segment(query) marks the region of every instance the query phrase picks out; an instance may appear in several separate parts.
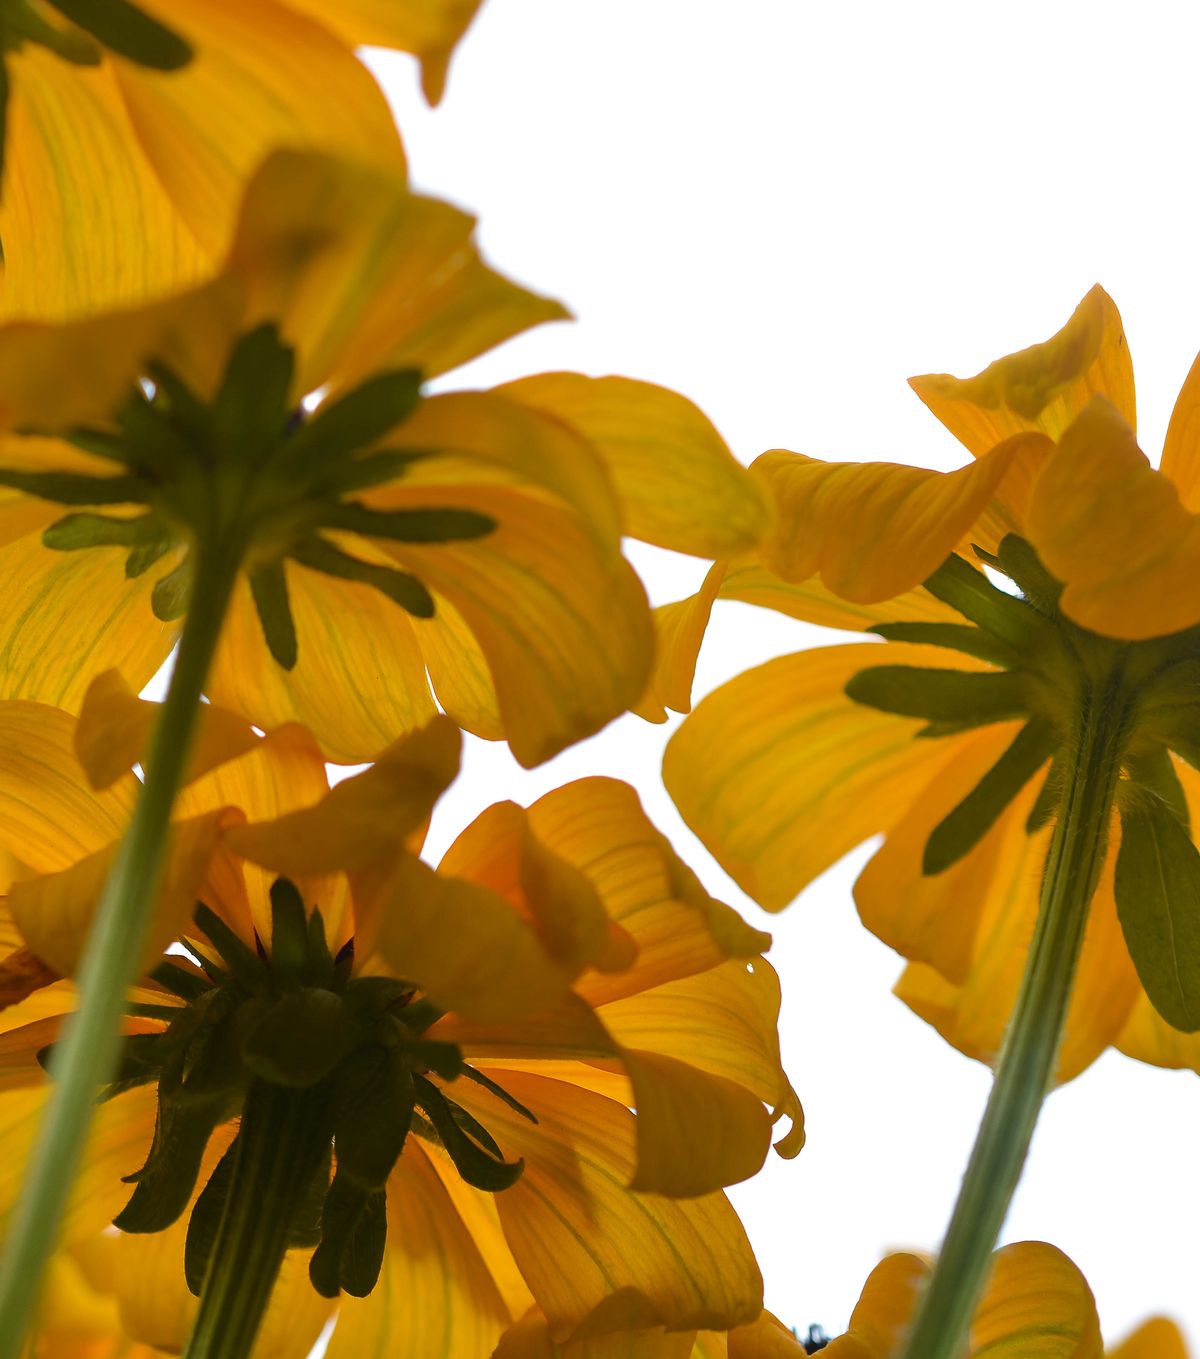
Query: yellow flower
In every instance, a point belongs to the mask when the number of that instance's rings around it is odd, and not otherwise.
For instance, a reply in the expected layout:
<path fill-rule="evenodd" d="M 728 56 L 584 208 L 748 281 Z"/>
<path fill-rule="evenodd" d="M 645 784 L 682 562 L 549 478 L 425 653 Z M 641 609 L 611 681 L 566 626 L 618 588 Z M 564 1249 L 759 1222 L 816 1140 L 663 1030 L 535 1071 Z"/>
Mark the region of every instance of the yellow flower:
<path fill-rule="evenodd" d="M 963 1052 L 993 1062 L 1015 1000 L 1038 909 L 1039 881 L 1067 761 L 1067 731 L 1094 685 L 1099 707 L 1112 712 L 1122 769 L 1108 855 L 1092 904 L 1057 1070 L 1062 1081 L 1081 1071 L 1110 1043 L 1143 1061 L 1200 1068 L 1184 896 L 1197 853 L 1188 835 L 1200 797 L 1188 724 L 1195 692 L 1192 633 L 1169 636 L 1165 615 L 1133 646 L 1097 634 L 1088 596 L 1055 579 L 1072 561 L 1065 525 L 1081 524 L 1063 487 L 1088 483 L 1110 524 L 1123 517 L 1144 479 L 1167 483 L 1145 466 L 1119 411 L 1132 419 L 1132 377 L 1120 319 L 1108 296 L 1095 289 L 1055 339 L 996 363 L 975 379 L 920 378 L 912 385 L 979 460 L 949 475 L 883 464 L 828 464 L 783 451 L 766 454 L 753 466 L 776 493 L 780 527 L 760 553 L 715 566 L 700 596 L 672 605 L 676 646 L 664 646 L 657 671 L 674 685 L 675 706 L 685 707 L 696 650 L 714 598 L 747 600 L 823 626 L 884 635 L 887 641 L 819 649 L 778 659 L 737 678 L 700 704 L 668 747 L 664 777 L 684 816 L 735 879 L 768 909 L 781 909 L 811 880 L 872 834 L 887 837 L 856 884 L 855 897 L 866 926 L 910 960 L 897 993 Z M 1142 891 L 1149 858 L 1162 850 L 1171 860 L 1172 893 Z M 1190 380 L 1172 427 L 1177 476 L 1192 384 Z M 970 565 L 980 559 L 1015 582 L 1006 594 Z M 1111 562 L 1120 563 L 1125 540 L 1111 539 Z"/>
<path fill-rule="evenodd" d="M 427 96 L 439 98 L 452 49 L 471 20 L 480 0 L 259 0 L 239 5 L 220 0 L 5 0 L 0 7 L 0 88 L 7 88 L 7 119 L 0 99 L 0 151 L 5 166 L 0 206 L 4 267 L 0 280 L 0 317 L 61 318 L 140 302 L 198 278 L 228 247 L 243 186 L 264 156 L 279 146 L 314 147 L 368 159 L 403 174 L 404 153 L 384 96 L 354 52 L 362 43 L 397 48 L 420 56 Z"/>
<path fill-rule="evenodd" d="M 1175 1324 L 1161 1318 L 1148 1321 L 1114 1350 L 1104 1349 L 1094 1297 L 1079 1269 L 1058 1249 L 1042 1242 L 1020 1242 L 995 1252 L 990 1282 L 974 1317 L 969 1344 L 962 1359 L 985 1355 L 990 1359 L 1026 1359 L 1035 1354 L 1045 1359 L 1167 1359 L 1187 1359 L 1187 1348 Z M 828 1359 L 896 1359 L 929 1265 L 919 1257 L 907 1253 L 887 1257 L 870 1275 L 851 1318 L 850 1329 L 821 1352 Z"/>
<path fill-rule="evenodd" d="M 679 395 L 625 379 L 550 373 L 490 391 L 443 392 L 422 400 L 420 385 L 535 323 L 564 316 L 562 308 L 495 275 L 473 250 L 471 219 L 446 205 L 412 195 L 399 179 L 317 156 L 278 154 L 250 184 L 230 257 L 214 280 L 162 303 L 70 324 L 0 327 L 0 423 L 44 433 L 0 442 L 0 478 L 15 490 L 0 505 L 0 567 L 9 595 L 0 646 L 3 692 L 76 709 L 93 675 L 115 664 L 140 686 L 168 655 L 197 570 L 213 575 L 215 555 L 243 564 L 209 685 L 211 696 L 268 728 L 293 719 L 310 726 L 333 761 L 362 762 L 435 712 L 426 668 L 441 704 L 463 727 L 491 739 L 506 737 L 522 763 L 536 764 L 638 702 L 651 664 L 652 637 L 644 590 L 619 551 L 622 533 L 710 557 L 748 548 L 769 526 L 766 497 L 700 413 Z M 323 398 L 311 416 L 294 415 L 312 392 Z"/>
<path fill-rule="evenodd" d="M 643 1325 L 680 1330 L 751 1323 L 761 1310 L 761 1281 L 742 1228 L 719 1188 L 756 1172 L 768 1150 L 774 1113 L 794 1120 L 778 1149 L 792 1156 L 804 1140 L 799 1107 L 779 1063 L 777 977 L 759 954 L 769 940 L 708 895 L 646 818 L 631 788 L 609 779 L 585 779 L 556 790 L 527 809 L 498 803 L 463 832 L 434 872 L 414 852 L 435 800 L 457 770 L 458 732 L 443 718 L 395 745 L 370 769 L 327 790 L 321 753 L 303 729 L 285 726 L 262 739 L 232 713 L 206 708 L 189 784 L 180 796 L 155 923 L 155 945 L 181 932 L 204 969 L 173 957 L 133 994 L 123 1091 L 101 1105 L 67 1223 L 68 1240 L 85 1236 L 118 1214 L 153 1132 L 156 1076 L 161 1119 L 173 1106 L 170 1035 L 191 1024 L 188 1118 L 199 1118 L 200 1143 L 162 1132 L 156 1154 L 122 1212 L 117 1289 L 126 1326 L 140 1342 L 177 1349 L 192 1314 L 182 1267 L 188 1223 L 179 1218 L 229 1142 L 236 1090 L 289 1089 L 354 1110 L 354 1124 L 334 1123 L 342 1198 L 360 1191 L 393 1226 L 378 1241 L 378 1281 L 335 1239 L 322 1242 L 310 1266 L 324 1293 L 370 1293 L 342 1299 L 330 1355 L 361 1355 L 388 1339 L 389 1353 L 489 1355 L 500 1333 L 537 1301 L 558 1339 Z M 27 702 L 0 705 L 0 831 L 9 856 L 11 918 L 0 973 L 29 977 L 28 952 L 59 974 L 70 974 L 135 782 L 130 773 L 155 712 L 108 675 L 92 691 L 76 744 L 100 791 L 92 792 L 73 763 L 69 717 Z M 52 981 L 0 1012 L 0 1204 L 11 1204 L 45 1089 L 35 1058 L 71 1007 L 71 983 Z M 420 1113 L 363 1190 L 363 1130 L 386 1129 L 386 1079 L 354 1084 L 357 1065 L 376 1053 L 381 1024 Z M 201 1058 L 217 1040 L 192 1011 L 215 1016 L 238 986 L 238 1052 Z M 281 1353 L 304 1355 L 327 1313 L 312 1300 Z M 319 966 L 329 971 L 320 997 L 289 989 L 284 974 Z M 342 1019 L 329 1020 L 330 992 L 370 1037 L 347 1048 Z"/>
<path fill-rule="evenodd" d="M 804 1359 L 806 1348 L 773 1316 L 765 1311 L 754 1322 L 722 1332 L 669 1332 L 662 1329 L 633 1331 L 556 1344 L 544 1317 L 535 1308 L 505 1333 L 495 1351 L 493 1359 Z"/>

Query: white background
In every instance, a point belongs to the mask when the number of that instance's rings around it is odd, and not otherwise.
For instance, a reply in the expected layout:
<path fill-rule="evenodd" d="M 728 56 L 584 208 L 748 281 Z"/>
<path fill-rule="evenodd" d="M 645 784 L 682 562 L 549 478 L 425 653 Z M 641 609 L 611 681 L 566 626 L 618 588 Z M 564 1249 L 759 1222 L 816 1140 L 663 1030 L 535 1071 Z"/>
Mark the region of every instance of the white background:
<path fill-rule="evenodd" d="M 550 367 L 622 373 L 668 384 L 699 402 L 744 461 L 775 445 L 833 458 L 883 458 L 949 469 L 966 457 L 904 385 L 909 373 L 966 373 L 1057 330 L 1092 282 L 1101 281 L 1122 308 L 1137 370 L 1142 446 L 1156 459 L 1175 393 L 1200 343 L 1200 242 L 1196 187 L 1200 158 L 1200 11 L 1190 3 L 931 3 L 927 0 L 489 0 L 457 58 L 442 108 L 424 108 L 406 58 L 371 58 L 395 103 L 417 184 L 479 213 L 484 249 L 498 268 L 570 305 L 577 323 L 543 328 L 466 369 L 451 385 L 486 384 Z M 772 1162 L 758 1179 L 733 1191 L 764 1266 L 768 1305 L 790 1324 L 842 1330 L 870 1267 L 890 1248 L 936 1248 L 988 1086 L 987 1071 L 959 1056 L 889 994 L 900 962 L 857 923 L 849 888 L 866 852 L 858 851 L 769 924 L 785 989 L 784 1053 L 808 1113 L 809 1145 L 795 1163 Z M 1044 1238 L 1067 1250 L 1091 1279 L 1109 1340 L 1155 1309 L 1175 1314 L 1199 1341 L 1200 1085 L 1194 1075 L 1145 1068 L 1112 1053 L 1049 1101 L 1005 1238 Z M 503 749 L 472 741 L 462 779 L 437 816 L 434 852 L 490 800 L 529 801 L 549 787 L 589 772 L 626 776 L 712 891 L 764 922 L 675 817 L 657 774 L 667 730 L 627 718 L 533 773 L 521 772 Z M 743 605 L 722 605 L 698 670 L 698 696 L 760 659 L 835 638 Z M 634 549 L 656 602 L 690 593 L 703 571 L 699 563 Z"/>

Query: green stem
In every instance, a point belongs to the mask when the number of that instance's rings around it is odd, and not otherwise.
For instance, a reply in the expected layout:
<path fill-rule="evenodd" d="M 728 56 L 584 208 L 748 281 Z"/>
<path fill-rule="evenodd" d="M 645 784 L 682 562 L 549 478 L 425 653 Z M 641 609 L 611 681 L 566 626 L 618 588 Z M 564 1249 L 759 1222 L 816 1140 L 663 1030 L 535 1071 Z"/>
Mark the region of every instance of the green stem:
<path fill-rule="evenodd" d="M 328 1125 L 329 1098 L 321 1086 L 293 1090 L 259 1081 L 252 1085 L 244 1106 L 227 1202 L 213 1248 L 194 1327 L 183 1359 L 245 1359 L 251 1353 L 291 1236 L 294 1219 L 330 1144 L 333 1129 Z"/>
<path fill-rule="evenodd" d="M 57 1240 L 59 1227 L 93 1114 L 96 1089 L 112 1076 L 120 1053 L 120 1023 L 127 987 L 135 980 L 163 864 L 172 806 L 183 775 L 200 709 L 199 701 L 219 636 L 239 565 L 239 553 L 208 554 L 198 549 L 194 593 L 185 621 L 169 686 L 150 744 L 144 785 L 102 894 L 77 978 L 81 1004 L 55 1045 L 51 1071 L 55 1083 L 41 1123 L 23 1194 L 13 1213 L 0 1272 L 0 1359 L 17 1359 L 37 1304 L 41 1274 Z"/>
<path fill-rule="evenodd" d="M 1125 746 L 1129 709 L 1117 674 L 1082 698 L 1058 818 L 1047 857 L 1036 926 L 1022 983 L 995 1072 L 994 1082 L 942 1248 L 922 1297 L 901 1359 L 957 1359 L 963 1352 L 973 1314 L 989 1272 L 990 1258 L 1017 1185 L 1044 1099 L 1052 1084 L 1090 904 L 1106 854 L 1108 826 Z"/>

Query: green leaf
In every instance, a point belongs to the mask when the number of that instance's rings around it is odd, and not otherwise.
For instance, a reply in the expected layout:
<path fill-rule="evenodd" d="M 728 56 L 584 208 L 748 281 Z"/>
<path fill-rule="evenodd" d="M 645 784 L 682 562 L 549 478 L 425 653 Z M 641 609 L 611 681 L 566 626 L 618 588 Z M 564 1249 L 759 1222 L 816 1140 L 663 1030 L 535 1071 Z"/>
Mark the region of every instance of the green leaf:
<path fill-rule="evenodd" d="M 250 572 L 249 579 L 254 602 L 259 616 L 265 641 L 275 661 L 285 670 L 291 671 L 297 663 L 298 649 L 295 627 L 290 607 L 285 573 L 282 561 L 261 566 Z"/>
<path fill-rule="evenodd" d="M 1019 651 L 989 633 L 967 624 L 941 623 L 902 622 L 877 625 L 867 630 L 891 641 L 918 643 L 951 649 L 1006 668 L 1019 664 L 1021 659 Z"/>
<path fill-rule="evenodd" d="M 1052 728 L 1045 722 L 1035 719 L 1024 726 L 1006 750 L 970 793 L 934 828 L 926 845 L 923 858 L 923 871 L 927 876 L 940 873 L 957 862 L 975 847 L 1025 785 L 1054 753 L 1056 741 Z"/>
<path fill-rule="evenodd" d="M 454 508 L 429 508 L 386 511 L 376 511 L 354 501 L 330 507 L 321 527 L 354 532 L 366 537 L 416 543 L 439 543 L 478 539 L 494 531 L 497 522 L 489 516 L 473 511 Z"/>
<path fill-rule="evenodd" d="M 185 66 L 193 57 L 192 47 L 180 36 L 148 15 L 129 0 L 48 0 L 60 13 L 89 33 L 111 51 L 137 64 L 154 70 L 173 71 Z"/>
<path fill-rule="evenodd" d="M 1013 672 L 977 673 L 942 669 L 884 665 L 861 670 L 848 681 L 844 691 L 853 701 L 888 713 L 924 719 L 931 722 L 980 725 L 1023 716 L 1029 709 L 1026 684 L 1022 675 Z"/>
<path fill-rule="evenodd" d="M 185 1283 L 195 1297 L 200 1295 L 228 1200 L 240 1139 L 240 1133 L 225 1151 L 196 1201 L 190 1218 L 185 1241 L 184 1261 Z"/>
<path fill-rule="evenodd" d="M 495 1156 L 483 1148 L 464 1131 L 452 1107 L 440 1090 L 423 1077 L 414 1076 L 417 1106 L 425 1113 L 463 1180 L 471 1186 L 489 1192 L 497 1192 L 509 1187 L 517 1181 L 525 1167 L 522 1159 L 510 1164 L 499 1158 L 499 1150 L 489 1133 L 483 1132 L 496 1151 Z M 481 1126 L 474 1120 L 470 1120 L 477 1128 Z M 458 1110 L 458 1116 L 466 1112 Z"/>
<path fill-rule="evenodd" d="M 975 569 L 957 555 L 951 555 L 924 584 L 925 589 L 977 625 L 1013 646 L 1023 649 L 1043 621 L 1029 604 L 1003 592 L 991 584 L 983 573 Z"/>
<path fill-rule="evenodd" d="M 420 401 L 421 376 L 418 370 L 406 369 L 376 375 L 345 395 L 326 402 L 290 438 L 285 454 L 287 464 L 302 475 L 318 470 L 327 463 L 339 464 L 384 436 L 410 416 Z"/>
<path fill-rule="evenodd" d="M 291 557 L 305 567 L 336 578 L 356 581 L 378 590 L 415 617 L 432 618 L 435 611 L 434 601 L 428 590 L 418 578 L 406 572 L 362 561 L 342 551 L 315 535 L 292 550 Z"/>
<path fill-rule="evenodd" d="M 1166 749 L 1159 747 L 1145 753 L 1129 757 L 1126 762 L 1131 784 L 1146 795 L 1157 799 L 1165 806 L 1184 829 L 1190 834 L 1190 815 L 1186 795 L 1170 754 Z"/>
<path fill-rule="evenodd" d="M 1200 1031 L 1200 852 L 1162 799 L 1132 796 L 1121 807 L 1122 836 L 1115 871 L 1115 896 L 1123 933 L 1140 980 L 1154 1008 L 1173 1027 L 1184 1032 Z"/>

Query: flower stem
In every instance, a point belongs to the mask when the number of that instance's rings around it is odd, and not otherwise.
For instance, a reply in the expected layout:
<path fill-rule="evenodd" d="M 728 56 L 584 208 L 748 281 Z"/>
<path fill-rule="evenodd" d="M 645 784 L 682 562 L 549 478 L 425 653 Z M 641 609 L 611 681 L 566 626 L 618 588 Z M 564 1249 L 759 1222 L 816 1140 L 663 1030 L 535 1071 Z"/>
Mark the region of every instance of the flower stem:
<path fill-rule="evenodd" d="M 319 1169 L 332 1137 L 328 1095 L 321 1086 L 304 1089 L 285 1088 L 259 1081 L 252 1085 L 244 1105 L 227 1202 L 212 1250 L 197 1317 L 183 1359 L 245 1359 L 251 1353 L 287 1248 L 298 1208 Z"/>
<path fill-rule="evenodd" d="M 0 1359 L 14 1359 L 23 1352 L 24 1340 L 38 1301 L 39 1283 L 48 1257 L 56 1246 L 60 1222 L 83 1151 L 98 1087 L 111 1077 L 119 1057 L 121 1016 L 127 987 L 134 981 L 162 869 L 172 806 L 183 775 L 200 709 L 199 700 L 219 637 L 239 565 L 240 552 L 208 553 L 197 547 L 195 584 L 167 694 L 149 746 L 144 783 L 100 900 L 77 978 L 81 1003 L 54 1048 L 50 1074 L 56 1079 L 42 1121 L 21 1199 L 13 1212 L 0 1271 Z"/>
<path fill-rule="evenodd" d="M 964 1351 L 971 1320 L 989 1271 L 990 1257 L 1018 1183 L 1044 1098 L 1052 1084 L 1092 897 L 1106 856 L 1108 827 L 1126 740 L 1129 712 L 1118 674 L 1081 697 L 1059 815 L 1047 855 L 1037 921 L 1021 986 L 995 1072 L 994 1082 L 942 1248 L 924 1291 L 903 1352 L 903 1359 L 957 1359 Z"/>

